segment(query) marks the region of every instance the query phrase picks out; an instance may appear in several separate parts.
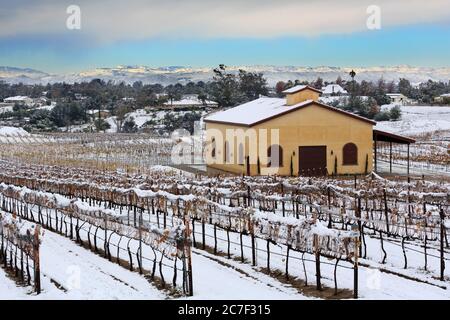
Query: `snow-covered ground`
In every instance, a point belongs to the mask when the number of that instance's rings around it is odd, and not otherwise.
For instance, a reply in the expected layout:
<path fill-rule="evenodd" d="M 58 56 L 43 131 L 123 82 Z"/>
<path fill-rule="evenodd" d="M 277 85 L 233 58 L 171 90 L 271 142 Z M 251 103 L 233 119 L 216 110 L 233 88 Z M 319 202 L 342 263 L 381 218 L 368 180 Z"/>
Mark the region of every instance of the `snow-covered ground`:
<path fill-rule="evenodd" d="M 5 274 L 4 270 L 0 268 L 0 300 L 11 299 L 25 299 L 31 297 L 29 294 L 30 290 L 30 288 L 26 287 L 18 287 L 14 281 L 12 280 Z"/>
<path fill-rule="evenodd" d="M 67 238 L 46 230 L 42 238 L 41 251 L 41 271 L 42 291 L 41 295 L 35 295 L 30 287 L 17 288 L 12 280 L 5 277 L 4 269 L 0 269 L 0 299 L 21 299 L 25 298 L 32 299 L 164 299 L 166 296 L 143 277 L 136 273 L 119 266 L 83 248 Z"/>
<path fill-rule="evenodd" d="M 21 128 L 5 126 L 0 126 L 0 136 L 11 136 L 26 137 L 30 136 L 30 133 Z"/>
<path fill-rule="evenodd" d="M 78 245 L 74 241 L 53 232 L 46 230 L 42 238 L 41 252 L 42 294 L 38 296 L 32 293 L 31 287 L 17 287 L 13 281 L 5 275 L 4 270 L 0 268 L 0 299 L 173 299 L 136 272 L 132 272 Z M 439 271 L 438 249 L 428 247 L 428 271 L 423 270 L 424 261 L 421 248 L 414 243 L 406 243 L 406 250 L 408 269 L 403 269 L 404 259 L 399 239 L 384 239 L 384 249 L 387 254 L 386 264 L 380 264 L 383 255 L 378 237 L 366 236 L 367 258 L 360 260 L 359 275 L 359 298 L 364 299 L 450 299 L 449 283 L 437 281 L 435 276 Z M 194 295 L 192 299 L 315 299 L 311 296 L 290 285 L 263 273 L 260 268 L 265 266 L 267 259 L 265 240 L 257 239 L 257 268 L 248 263 L 252 253 L 249 248 L 249 236 L 244 239 L 244 254 L 247 259 L 246 263 L 209 253 L 199 248 L 194 248 L 192 261 L 194 284 Z M 351 292 L 353 285 L 353 274 L 352 265 L 342 261 L 340 265 L 346 267 L 337 269 L 338 290 L 346 289 Z M 286 247 L 281 245 L 271 245 L 271 269 L 283 272 L 285 267 Z M 303 268 L 299 253 L 291 251 L 289 272 L 291 276 L 305 280 Z M 322 270 L 322 283 L 331 289 L 334 285 L 333 273 L 334 262 L 323 259 Z M 307 253 L 305 266 L 310 290 L 314 291 L 315 271 L 314 257 Z M 240 253 L 238 233 L 230 233 L 231 245 L 230 251 L 232 256 L 238 258 Z M 225 231 L 218 229 L 218 251 L 227 252 Z M 213 246 L 213 239 L 206 237 L 208 246 Z M 86 239 L 86 230 L 82 228 L 81 238 Z M 446 268 L 445 277 L 450 276 L 450 270 Z M 212 232 L 212 226 L 206 225 L 207 231 Z M 200 230 L 201 225 L 196 223 L 196 230 Z M 131 243 L 132 250 L 136 248 L 136 243 Z M 103 247 L 101 238 L 97 247 Z M 144 247 L 144 252 L 149 252 L 150 248 Z"/>
<path fill-rule="evenodd" d="M 0 299 L 173 299 L 173 297 L 158 289 L 144 277 L 112 262 L 78 245 L 74 241 L 55 233 L 45 230 L 41 250 L 42 294 L 37 296 L 32 291 L 31 287 L 20 287 L 0 267 Z M 435 279 L 439 269 L 439 259 L 434 258 L 440 253 L 435 249 L 429 248 L 428 271 L 424 270 L 422 248 L 411 243 L 407 245 L 406 253 L 408 261 L 408 269 L 403 268 L 403 254 L 400 243 L 395 239 L 385 239 L 384 248 L 388 255 L 386 264 L 380 264 L 382 257 L 379 238 L 375 237 L 367 237 L 367 258 L 359 260 L 362 264 L 359 269 L 359 293 L 361 299 L 450 299 L 449 281 L 441 282 Z M 305 294 L 292 286 L 261 272 L 267 258 L 264 241 L 258 240 L 257 267 L 221 256 L 213 255 L 201 249 L 193 249 L 193 257 L 194 299 L 314 299 L 311 295 Z M 413 136 L 440 130 L 450 130 L 450 107 L 414 106 L 403 106 L 402 111 L 402 118 L 398 121 L 379 122 L 375 128 L 394 133 Z M 33 140 L 37 136 L 29 134 L 22 128 L 0 127 L 0 139 L 14 139 L 18 141 Z M 149 120 L 161 121 L 168 112 L 164 111 L 147 113 L 143 109 L 126 115 L 134 118 L 139 127 Z M 353 269 L 339 268 L 337 272 L 338 289 L 351 290 L 353 285 Z M 271 268 L 283 271 L 285 266 L 286 248 L 281 246 L 273 246 Z M 290 274 L 304 280 L 304 272 L 298 253 L 291 253 Z M 323 284 L 330 288 L 334 286 L 333 265 L 324 265 L 322 270 Z M 314 286 L 315 274 L 314 257 L 307 255 L 306 270 L 310 286 Z M 240 253 L 239 246 L 232 244 L 231 253 L 237 259 Z M 115 119 L 111 117 L 106 119 L 112 126 L 110 131 L 115 132 L 116 126 Z M 235 243 L 239 242 L 239 235 L 231 233 L 231 240 Z M 219 242 L 219 249 L 225 253 L 227 249 L 223 242 Z M 225 231 L 218 231 L 220 239 L 226 238 Z M 450 267 L 445 270 L 446 278 L 450 277 Z M 213 239 L 207 238 L 208 245 L 213 246 Z M 251 253 L 245 248 L 247 260 Z M 385 105 L 382 109 L 389 109 L 393 105 Z M 341 262 L 343 266 L 351 267 L 347 262 Z M 196 224 L 196 230 L 200 230 L 201 224 Z M 211 231 L 211 226 L 206 226 L 207 230 Z M 162 166 L 159 171 L 163 172 Z"/>
<path fill-rule="evenodd" d="M 161 121 L 165 118 L 166 115 L 170 113 L 177 117 L 180 117 L 187 113 L 194 112 L 192 111 L 184 111 L 162 110 L 153 110 L 139 109 L 137 110 L 126 114 L 125 118 L 123 122 L 128 120 L 133 119 L 136 125 L 139 129 L 143 127 L 148 121 L 152 122 L 157 125 L 161 125 Z M 116 133 L 118 124 L 116 116 L 111 116 L 104 119 L 111 127 L 105 131 L 108 133 Z M 81 132 L 90 128 L 94 128 L 94 125 L 91 123 L 87 123 L 82 125 L 77 125 L 71 126 L 68 130 L 71 132 Z M 68 129 L 64 127 L 60 130 L 65 131 Z M 206 113 L 205 111 L 201 111 L 202 115 Z"/>
<path fill-rule="evenodd" d="M 377 122 L 376 129 L 404 135 L 420 135 L 420 134 L 432 132 L 440 130 L 450 130 L 450 107 L 432 106 L 401 106 L 402 115 L 400 121 L 387 121 Z M 381 110 L 390 110 L 395 105 L 384 105 Z"/>
<path fill-rule="evenodd" d="M 33 294 L 31 287 L 18 287 L 14 281 L 6 276 L 5 271 L 0 268 L 0 299 L 163 299 L 167 299 L 171 297 L 159 290 L 148 280 L 136 272 L 132 272 L 78 245 L 73 241 L 46 229 L 41 247 L 41 271 L 42 291 L 40 295 Z M 273 299 L 306 299 L 303 295 L 298 294 L 296 290 L 288 287 L 267 276 L 253 276 L 245 274 L 235 268 L 216 262 L 215 257 L 198 251 L 194 251 L 193 260 L 193 265 L 195 284 L 195 295 L 191 299 L 264 299 L 269 297 Z"/>

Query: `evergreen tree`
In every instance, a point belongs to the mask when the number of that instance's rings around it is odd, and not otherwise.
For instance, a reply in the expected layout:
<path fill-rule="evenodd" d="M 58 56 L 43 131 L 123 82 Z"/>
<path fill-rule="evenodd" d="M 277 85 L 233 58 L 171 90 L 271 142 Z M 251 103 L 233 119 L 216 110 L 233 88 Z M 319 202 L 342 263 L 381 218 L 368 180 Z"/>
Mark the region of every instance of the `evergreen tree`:
<path fill-rule="evenodd" d="M 389 116 L 391 120 L 396 121 L 400 119 L 401 117 L 401 110 L 399 106 L 396 106 L 392 108 L 391 109 L 389 112 Z"/>
<path fill-rule="evenodd" d="M 407 97 L 411 97 L 413 89 L 410 83 L 410 81 L 404 78 L 402 78 L 399 80 L 398 87 L 399 93 L 400 93 L 406 96 Z"/>
<path fill-rule="evenodd" d="M 133 117 L 128 118 L 123 124 L 122 129 L 122 131 L 126 133 L 130 133 L 137 132 L 138 129 Z"/>
<path fill-rule="evenodd" d="M 101 131 L 105 132 L 107 130 L 111 128 L 110 124 L 103 119 L 98 119 L 94 121 L 94 124 L 97 132 L 101 132 Z"/>

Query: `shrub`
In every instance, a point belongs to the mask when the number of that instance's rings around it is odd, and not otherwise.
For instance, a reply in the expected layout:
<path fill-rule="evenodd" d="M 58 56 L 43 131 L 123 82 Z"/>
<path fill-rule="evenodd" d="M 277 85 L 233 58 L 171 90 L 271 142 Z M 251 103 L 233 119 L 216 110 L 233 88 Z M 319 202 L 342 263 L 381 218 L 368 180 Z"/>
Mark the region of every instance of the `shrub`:
<path fill-rule="evenodd" d="M 377 121 L 388 121 L 390 120 L 390 116 L 389 112 L 383 111 L 381 112 L 379 112 L 376 116 L 375 114 L 374 120 Z"/>
<path fill-rule="evenodd" d="M 394 106 L 389 112 L 389 116 L 391 120 L 396 121 L 400 119 L 401 117 L 401 110 L 399 106 Z"/>

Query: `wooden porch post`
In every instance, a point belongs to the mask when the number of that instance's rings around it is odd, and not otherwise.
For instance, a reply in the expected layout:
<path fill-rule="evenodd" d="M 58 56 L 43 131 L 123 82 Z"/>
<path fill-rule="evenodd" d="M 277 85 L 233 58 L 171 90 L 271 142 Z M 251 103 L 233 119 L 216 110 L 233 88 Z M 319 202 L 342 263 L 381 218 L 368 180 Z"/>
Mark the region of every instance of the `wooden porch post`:
<path fill-rule="evenodd" d="M 379 171 L 377 169 L 377 136 L 375 133 L 374 146 L 374 150 L 375 158 L 374 156 L 375 172 Z"/>
<path fill-rule="evenodd" d="M 392 175 L 392 140 L 390 143 L 390 172 Z"/>

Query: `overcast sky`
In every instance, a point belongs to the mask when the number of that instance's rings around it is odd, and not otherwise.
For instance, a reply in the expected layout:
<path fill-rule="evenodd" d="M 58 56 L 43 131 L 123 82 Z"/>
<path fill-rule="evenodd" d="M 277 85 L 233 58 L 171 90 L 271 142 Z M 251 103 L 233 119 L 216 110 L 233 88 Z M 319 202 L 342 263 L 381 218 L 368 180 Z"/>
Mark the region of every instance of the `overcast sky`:
<path fill-rule="evenodd" d="M 362 66 L 407 64 L 430 66 L 450 66 L 450 0 L 380 0 L 376 1 L 356 0 L 229 0 L 225 1 L 213 0 L 94 0 L 0 0 L 0 65 L 31 67 L 52 72 L 74 71 L 100 66 L 114 66 L 119 64 L 156 66 L 169 65 L 212 66 L 222 62 L 229 65 L 260 64 L 315 66 L 320 65 L 346 66 L 353 65 Z M 74 4 L 81 8 L 81 30 L 70 30 L 66 28 L 67 7 Z M 366 23 L 369 16 L 366 11 L 369 5 L 378 5 L 381 10 L 381 30 L 368 30 Z"/>

